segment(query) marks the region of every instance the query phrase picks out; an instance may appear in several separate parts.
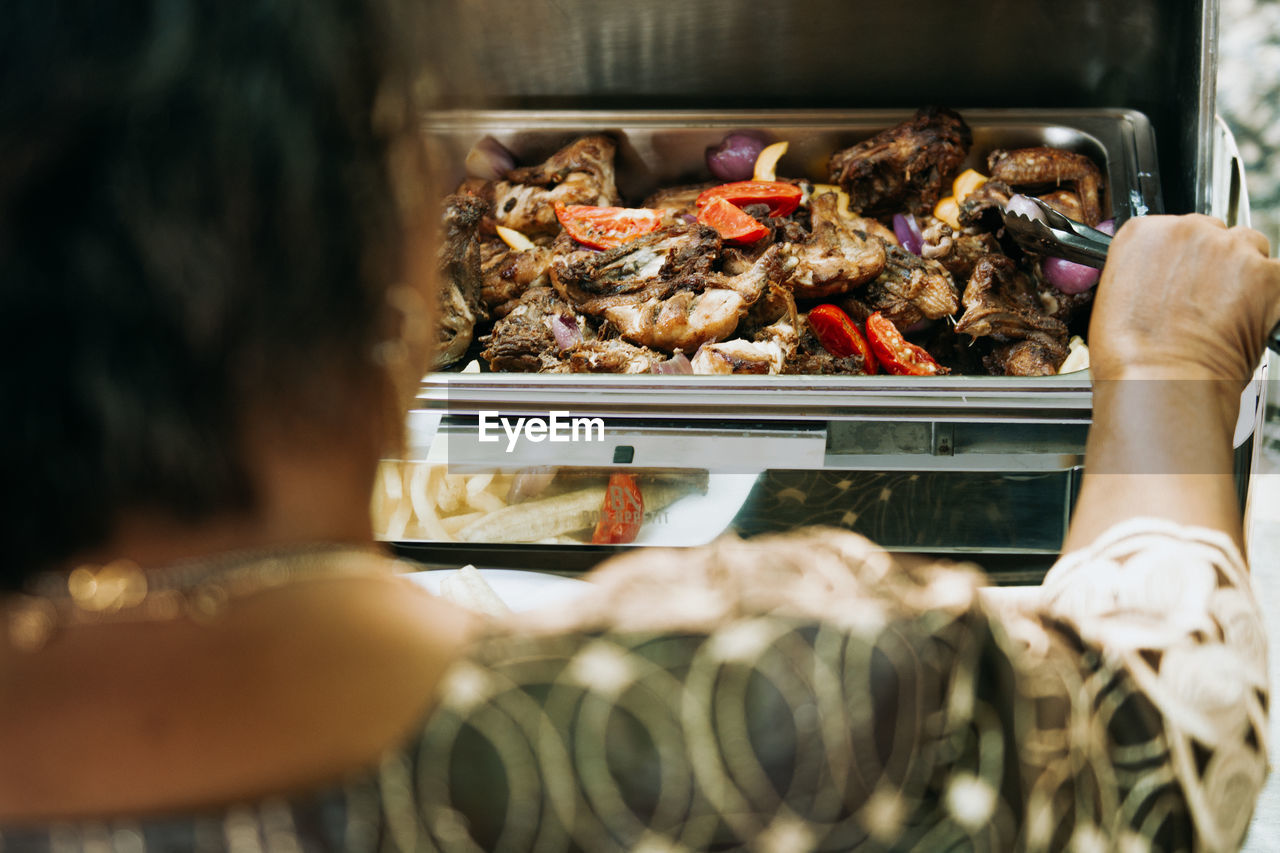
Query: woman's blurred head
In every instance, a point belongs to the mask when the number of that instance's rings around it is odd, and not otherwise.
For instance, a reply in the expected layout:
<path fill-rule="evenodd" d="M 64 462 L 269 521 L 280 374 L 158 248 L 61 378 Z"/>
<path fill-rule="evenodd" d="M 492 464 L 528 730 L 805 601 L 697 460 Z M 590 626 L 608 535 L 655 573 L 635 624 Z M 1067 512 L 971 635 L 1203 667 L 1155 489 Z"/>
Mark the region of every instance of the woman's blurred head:
<path fill-rule="evenodd" d="M 164 1 L 103 3 L 32 0 L 8 6 L 0 37 L 0 333 L 7 354 L 0 366 L 0 477 L 9 496 L 0 523 L 8 553 L 0 583 L 7 586 L 105 540 L 122 513 L 141 509 L 189 523 L 224 513 L 252 512 L 257 495 L 245 445 L 248 425 L 364 433 L 355 440 L 387 440 L 392 427 L 390 368 L 411 370 L 402 353 L 386 347 L 401 331 L 404 299 L 387 298 L 416 283 L 428 254 L 415 239 L 423 176 L 412 129 L 410 58 L 394 39 L 408 28 L 388 3 L 329 0 Z"/>

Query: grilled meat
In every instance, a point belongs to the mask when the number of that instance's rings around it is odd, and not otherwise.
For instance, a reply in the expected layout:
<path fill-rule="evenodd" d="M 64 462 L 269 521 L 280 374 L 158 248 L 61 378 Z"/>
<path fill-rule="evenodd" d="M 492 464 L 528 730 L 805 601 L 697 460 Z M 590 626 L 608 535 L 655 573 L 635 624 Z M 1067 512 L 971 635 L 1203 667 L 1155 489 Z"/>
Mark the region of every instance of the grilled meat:
<path fill-rule="evenodd" d="M 1044 312 L 1065 324 L 1082 315 L 1084 310 L 1092 303 L 1096 288 L 1091 288 L 1083 292 L 1075 294 L 1063 293 L 1038 277 L 1036 283 L 1037 293 L 1041 307 Z"/>
<path fill-rule="evenodd" d="M 1059 188 L 1065 184 L 1076 193 L 1081 203 L 1080 220 L 1093 227 L 1101 220 L 1101 200 L 1102 180 L 1100 170 L 1088 156 L 1072 152 L 1048 147 L 1034 147 L 1009 151 L 996 149 L 988 157 L 988 170 L 992 179 L 1001 181 L 1016 189 Z"/>
<path fill-rule="evenodd" d="M 1043 333 L 1033 333 L 1030 338 L 996 347 L 983 361 L 988 370 L 995 375 L 1028 376 L 1055 375 L 1068 354 L 1068 348 L 1060 343 L 1055 336 Z"/>
<path fill-rule="evenodd" d="M 1067 328 L 1065 324 L 1046 313 L 1033 283 L 1008 257 L 990 254 L 979 261 L 966 287 L 962 300 L 966 310 L 956 325 L 956 332 L 967 334 L 974 338 L 988 336 L 1000 344 L 1026 344 L 1018 347 L 998 347 L 988 362 L 988 367 L 1008 375 L 1045 375 L 1055 373 L 1067 354 Z"/>
<path fill-rule="evenodd" d="M 477 322 L 488 317 L 480 301 L 481 281 L 481 259 L 479 228 L 487 209 L 483 201 L 472 196 L 455 194 L 445 200 L 444 237 L 440 252 L 442 276 L 438 294 L 437 344 L 434 359 L 434 368 L 439 369 L 461 358 L 471 344 Z"/>
<path fill-rule="evenodd" d="M 636 346 L 620 339 L 592 340 L 582 342 L 569 353 L 568 370 L 575 373 L 607 373 L 626 374 L 649 373 L 653 366 L 669 359 L 666 354 L 644 347 Z"/>
<path fill-rule="evenodd" d="M 802 331 L 797 334 L 796 346 L 786 360 L 781 371 L 785 374 L 818 375 L 862 375 L 867 373 L 864 362 L 861 356 L 836 357 L 825 349 L 805 323 Z"/>
<path fill-rule="evenodd" d="M 784 217 L 772 217 L 764 203 L 743 208 L 768 228 L 768 235 L 750 245 L 726 247 L 715 230 L 696 222 L 696 199 L 714 183 L 659 189 L 644 206 L 665 211 L 662 228 L 613 249 L 598 252 L 574 241 L 555 219 L 555 202 L 620 205 L 614 175 L 615 142 L 604 135 L 584 136 L 536 166 L 510 170 L 500 182 L 468 179 L 449 200 L 441 262 L 446 284 L 441 295 L 440 365 L 461 356 L 481 319 L 496 318 L 482 354 L 493 370 L 631 373 L 648 372 L 677 353 L 688 354 L 697 373 L 863 373 L 860 357 L 835 358 L 821 346 L 796 307 L 796 299 L 831 300 L 860 322 L 877 310 L 928 348 L 942 364 L 962 372 L 1051 373 L 1066 354 L 1067 324 L 1083 317 L 1092 295 L 1064 296 L 1042 280 L 1034 257 L 1012 247 L 1002 229 L 1001 211 L 1014 191 L 1036 194 L 1071 217 L 1090 222 L 1090 202 L 1100 210 L 1101 174 L 1086 156 L 1044 148 L 992 152 L 989 170 L 993 177 L 966 198 L 960 209 L 961 228 L 953 228 L 932 216 L 931 209 L 962 165 L 972 138 L 963 121 L 948 110 L 925 109 L 910 120 L 831 157 L 830 173 L 840 189 L 797 180 L 806 201 Z M 925 236 L 920 258 L 903 249 L 885 217 L 898 212 L 914 212 Z M 517 252 L 493 237 L 497 223 L 514 228 L 533 239 L 535 248 Z M 959 324 L 933 322 L 962 311 Z M 962 301 L 955 282 L 968 280 Z"/>
<path fill-rule="evenodd" d="M 552 282 L 559 293 L 589 315 L 602 315 L 612 307 L 665 298 L 679 288 L 703 289 L 713 277 L 712 266 L 722 246 L 718 234 L 712 229 L 695 223 L 665 228 L 613 249 L 601 252 L 579 250 L 569 237 L 557 242 L 551 273 Z"/>
<path fill-rule="evenodd" d="M 551 324 L 561 317 L 570 318 L 578 327 L 580 335 L 585 341 L 595 337 L 591 328 L 579 314 L 550 287 L 533 287 L 525 292 L 515 307 L 502 319 L 495 324 L 492 333 L 482 340 L 488 345 L 481 355 L 494 371 L 535 372 L 566 372 L 570 369 L 564 355 L 557 344 Z"/>
<path fill-rule="evenodd" d="M 769 282 L 781 278 L 780 247 L 771 247 L 745 272 L 732 277 L 711 269 L 721 244 L 715 230 L 696 224 L 669 227 L 607 252 L 572 251 L 556 255 L 550 276 L 558 292 L 584 313 L 605 318 L 626 341 L 670 352 L 678 349 L 691 352 L 704 343 L 730 337 L 746 309 L 761 296 Z"/>
<path fill-rule="evenodd" d="M 913 119 L 886 130 L 852 147 L 833 154 L 829 162 L 830 180 L 843 188 L 849 195 L 851 209 L 870 216 L 879 216 L 908 209 L 916 213 L 923 213 L 931 209 L 943 195 L 966 157 L 972 141 L 971 132 L 961 117 L 952 111 L 940 108 L 927 108 L 919 111 Z"/>
<path fill-rule="evenodd" d="M 853 227 L 852 220 L 841 217 L 838 208 L 838 197 L 833 193 L 825 193 L 811 199 L 812 234 L 803 243 L 788 243 L 788 259 L 783 263 L 788 272 L 786 282 L 798 298 L 819 298 L 845 293 L 875 278 L 886 266 L 885 240 Z"/>
<path fill-rule="evenodd" d="M 480 298 L 495 319 L 504 317 L 518 302 L 523 293 L 530 287 L 549 285 L 549 273 L 553 255 L 549 246 L 539 246 L 523 251 L 514 250 L 501 241 L 491 240 L 482 245 Z"/>
<path fill-rule="evenodd" d="M 920 217 L 923 242 L 921 257 L 938 261 L 952 275 L 953 279 L 967 280 L 978 260 L 984 255 L 1000 251 L 1000 245 L 992 234 L 976 229 L 963 229 L 957 232 L 944 222 L 931 216 Z"/>
<path fill-rule="evenodd" d="M 918 257 L 897 246 L 889 246 L 886 253 L 886 265 L 883 273 L 859 292 L 858 299 L 872 311 L 879 311 L 901 329 L 910 328 L 925 319 L 937 319 L 954 313 L 959 307 L 959 293 L 950 275 L 939 261 Z"/>
<path fill-rule="evenodd" d="M 1003 225 L 1002 211 L 1015 191 L 1001 180 L 989 179 L 968 195 L 960 205 L 958 220 L 961 226 L 966 229 L 975 228 L 991 231 L 998 231 Z"/>
<path fill-rule="evenodd" d="M 746 306 L 743 297 L 731 289 L 711 288 L 700 292 L 682 289 L 665 298 L 651 298 L 641 303 L 620 303 L 605 309 L 604 316 L 622 337 L 637 344 L 673 352 L 678 349 L 689 352 L 708 342 L 727 338 L 734 332 Z"/>
<path fill-rule="evenodd" d="M 495 223 L 519 231 L 527 236 L 556 233 L 560 228 L 554 209 L 554 203 L 611 206 L 621 203 L 615 182 L 614 159 L 616 144 L 611 138 L 601 135 L 583 136 L 565 147 L 537 166 L 515 169 L 492 187 L 493 216 Z"/>
<path fill-rule="evenodd" d="M 782 345 L 775 341 L 754 342 L 743 339 L 735 339 L 718 343 L 709 343 L 699 349 L 692 360 L 693 373 L 700 374 L 774 374 L 781 371 L 786 355 Z"/>
<path fill-rule="evenodd" d="M 1067 217 L 1079 221 L 1083 221 L 1086 214 L 1079 195 L 1070 190 L 1061 189 L 1040 195 L 1039 199 L 1055 210 Z"/>

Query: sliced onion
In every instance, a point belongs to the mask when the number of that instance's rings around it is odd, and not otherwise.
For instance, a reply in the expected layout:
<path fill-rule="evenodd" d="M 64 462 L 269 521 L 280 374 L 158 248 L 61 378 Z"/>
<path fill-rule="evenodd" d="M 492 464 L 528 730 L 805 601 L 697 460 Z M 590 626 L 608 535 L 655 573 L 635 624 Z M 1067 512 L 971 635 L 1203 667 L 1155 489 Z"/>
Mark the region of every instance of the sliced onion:
<path fill-rule="evenodd" d="M 1078 294 L 1086 291 L 1098 283 L 1100 271 L 1091 267 L 1058 258 L 1045 258 L 1042 265 L 1043 277 L 1059 291 L 1066 294 Z M 1117 227 L 1113 218 L 1101 222 L 1096 226 L 1098 230 L 1113 236 Z"/>
<path fill-rule="evenodd" d="M 1045 280 L 1059 291 L 1066 294 L 1077 294 L 1085 292 L 1095 285 L 1099 279 L 1099 270 L 1059 258 L 1048 257 L 1043 260 L 1042 269 Z"/>
<path fill-rule="evenodd" d="M 550 324 L 557 346 L 561 351 L 569 349 L 577 345 L 581 340 L 581 333 L 576 320 L 570 316 L 562 314 L 553 317 Z"/>
<path fill-rule="evenodd" d="M 724 181 L 737 181 L 748 180 L 752 178 L 756 161 L 765 144 L 763 138 L 757 133 L 738 131 L 727 135 L 718 146 L 709 146 L 706 150 L 706 161 L 708 168 L 715 177 Z"/>
<path fill-rule="evenodd" d="M 467 155 L 465 161 L 465 170 L 468 175 L 486 180 L 499 180 L 515 167 L 515 160 L 511 152 L 491 136 L 486 136 L 474 145 Z"/>
<path fill-rule="evenodd" d="M 650 368 L 649 373 L 667 375 L 691 375 L 693 370 L 691 361 L 681 352 L 677 352 L 672 358 L 666 361 L 653 364 Z"/>
<path fill-rule="evenodd" d="M 913 254 L 919 256 L 923 250 L 924 240 L 921 230 L 913 215 L 909 214 L 894 214 L 893 219 L 894 232 L 902 247 Z"/>
<path fill-rule="evenodd" d="M 1007 211 L 1025 216 L 1034 221 L 1044 221 L 1045 215 L 1039 206 L 1028 197 L 1022 194 L 1013 194 L 1005 205 Z"/>

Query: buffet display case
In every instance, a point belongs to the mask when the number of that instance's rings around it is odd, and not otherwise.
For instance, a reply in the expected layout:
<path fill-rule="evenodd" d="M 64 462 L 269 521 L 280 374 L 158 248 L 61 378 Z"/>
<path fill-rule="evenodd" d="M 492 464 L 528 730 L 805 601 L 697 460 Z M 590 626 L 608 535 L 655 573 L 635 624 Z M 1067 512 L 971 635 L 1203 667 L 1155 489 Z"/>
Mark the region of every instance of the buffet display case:
<path fill-rule="evenodd" d="M 639 199 L 659 186 L 696 180 L 705 149 L 733 130 L 749 128 L 791 143 L 779 172 L 818 180 L 831 152 L 901 121 L 923 103 L 954 105 L 973 129 L 972 166 L 993 149 L 1048 145 L 1085 154 L 1102 168 L 1109 192 L 1103 206 L 1119 221 L 1151 213 L 1199 211 L 1247 223 L 1248 204 L 1231 134 L 1213 116 L 1216 4 L 1134 3 L 1118 13 L 1107 4 L 993 3 L 970 17 L 943 3 L 914 7 L 912 33 L 923 58 L 909 63 L 866 35 L 868 26 L 902 33 L 902 12 L 831 2 L 806 5 L 807 28 L 788 4 L 767 11 L 737 0 L 696 4 L 456 1 L 442 4 L 442 18 L 458 28 L 439 44 L 435 108 L 422 126 L 443 186 L 457 185 L 468 150 L 485 135 L 500 141 L 523 162 L 536 162 L 581 133 L 605 132 L 618 142 L 618 188 L 625 199 Z M 851 528 L 890 548 L 971 556 L 1005 580 L 1035 580 L 1057 554 L 1080 482 L 1092 407 L 1088 370 L 1048 377 L 934 376 L 677 376 L 436 372 L 424 378 L 410 425 L 409 452 L 385 469 L 381 533 L 403 552 L 427 563 L 523 567 L 565 572 L 585 570 L 617 548 L 556 534 L 534 544 L 489 540 L 473 522 L 501 507 L 515 473 L 555 468 L 569 472 L 684 470 L 698 483 L 647 515 L 635 547 L 698 544 L 730 530 L 747 536 L 817 523 Z M 487 442 L 480 439 L 492 419 L 545 418 L 554 414 L 598 424 L 598 440 Z M 1260 382 L 1244 394 L 1237 436 L 1237 481 L 1243 503 L 1266 395 Z M 481 19 L 502 31 L 470 55 L 460 49 Z M 1025 35 L 1053 31 L 1056 48 L 1028 57 Z M 446 511 L 413 488 L 457 493 Z M 1006 45 L 1005 53 L 961 50 L 968 32 L 972 48 L 990 40 Z M 740 53 L 743 45 L 769 45 L 769 59 Z M 689 52 L 675 53 L 692 37 L 698 48 Z M 742 87 L 755 93 L 744 110 Z"/>

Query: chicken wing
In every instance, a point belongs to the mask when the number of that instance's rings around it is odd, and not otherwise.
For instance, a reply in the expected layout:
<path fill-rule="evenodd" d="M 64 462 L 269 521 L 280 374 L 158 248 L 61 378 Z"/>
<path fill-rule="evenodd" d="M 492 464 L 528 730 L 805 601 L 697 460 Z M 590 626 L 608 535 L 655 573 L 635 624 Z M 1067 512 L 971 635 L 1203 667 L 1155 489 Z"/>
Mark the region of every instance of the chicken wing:
<path fill-rule="evenodd" d="M 1100 170 L 1090 158 L 1082 154 L 1048 147 L 1034 147 L 1009 151 L 996 149 L 988 157 L 988 170 L 991 178 L 1004 183 L 1015 189 L 1059 188 L 1066 184 L 1078 196 L 1081 206 L 1080 220 L 1093 227 L 1101 220 L 1101 198 L 1102 180 Z"/>

